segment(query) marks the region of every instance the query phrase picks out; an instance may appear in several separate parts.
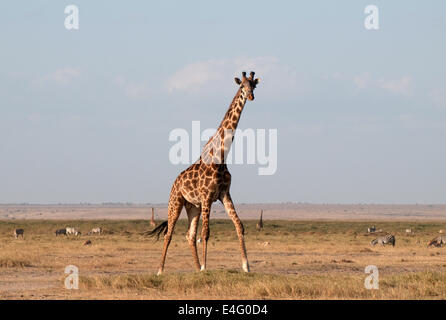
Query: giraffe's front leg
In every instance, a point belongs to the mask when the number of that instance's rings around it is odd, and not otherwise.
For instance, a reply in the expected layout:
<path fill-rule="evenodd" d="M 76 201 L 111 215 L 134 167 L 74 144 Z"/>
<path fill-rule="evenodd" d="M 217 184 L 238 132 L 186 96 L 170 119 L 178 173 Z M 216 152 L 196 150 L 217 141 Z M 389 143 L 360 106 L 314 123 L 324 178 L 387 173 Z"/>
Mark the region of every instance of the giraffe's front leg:
<path fill-rule="evenodd" d="M 242 267 L 245 272 L 250 272 L 247 256 L 245 243 L 244 238 L 244 229 L 243 225 L 236 212 L 229 192 L 227 192 L 224 196 L 222 200 L 224 207 L 234 224 L 236 229 L 239 240 L 240 249 L 242 258 Z"/>
<path fill-rule="evenodd" d="M 207 204 L 202 205 L 202 217 L 203 215 L 202 222 L 202 241 L 203 245 L 202 258 L 201 272 L 202 271 L 206 270 L 207 254 L 207 244 L 209 237 L 210 232 L 209 227 L 209 218 L 210 214 L 211 204 L 207 203 Z"/>

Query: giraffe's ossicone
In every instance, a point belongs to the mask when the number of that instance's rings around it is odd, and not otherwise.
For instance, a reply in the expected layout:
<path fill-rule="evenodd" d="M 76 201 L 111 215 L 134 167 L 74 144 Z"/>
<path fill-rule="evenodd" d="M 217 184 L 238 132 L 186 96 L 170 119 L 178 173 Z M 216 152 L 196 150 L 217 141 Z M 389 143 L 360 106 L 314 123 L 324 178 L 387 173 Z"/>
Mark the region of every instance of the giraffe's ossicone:
<path fill-rule="evenodd" d="M 150 234 L 159 236 L 164 231 L 164 245 L 158 275 L 163 272 L 167 252 L 176 223 L 184 206 L 188 216 L 189 226 L 186 238 L 191 249 L 196 269 L 201 270 L 206 270 L 207 246 L 209 235 L 209 220 L 212 203 L 218 200 L 222 202 L 237 231 L 242 259 L 242 267 L 245 272 L 249 272 L 249 267 L 244 238 L 244 227 L 236 212 L 230 194 L 231 176 L 225 162 L 233 140 L 234 134 L 244 107 L 247 100 L 254 100 L 254 91 L 260 79 L 254 79 L 254 72 L 250 72 L 250 77 L 246 77 L 246 72 L 242 72 L 242 79 L 234 78 L 239 88 L 222 121 L 216 132 L 205 145 L 199 159 L 187 169 L 180 173 L 173 184 L 170 195 L 168 206 L 168 219 L 153 230 Z M 202 265 L 197 254 L 196 238 L 198 223 L 201 214 L 202 216 Z"/>

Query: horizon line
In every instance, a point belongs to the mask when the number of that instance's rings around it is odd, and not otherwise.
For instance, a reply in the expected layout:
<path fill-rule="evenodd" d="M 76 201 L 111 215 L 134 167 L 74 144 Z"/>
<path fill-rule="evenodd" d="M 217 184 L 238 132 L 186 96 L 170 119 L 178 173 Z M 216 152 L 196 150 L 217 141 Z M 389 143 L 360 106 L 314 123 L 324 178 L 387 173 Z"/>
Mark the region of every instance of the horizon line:
<path fill-rule="evenodd" d="M 282 202 L 238 202 L 238 205 L 281 205 L 285 204 L 306 205 L 378 205 L 389 205 L 430 206 L 441 206 L 446 205 L 446 203 L 427 203 L 421 202 L 405 203 L 391 202 L 393 203 L 385 202 L 340 202 L 336 203 L 332 202 L 316 202 L 294 201 L 284 201 Z M 68 202 L 48 203 L 39 203 L 17 202 L 13 202 L 9 203 L 0 203 L 0 206 L 109 206 L 113 205 L 126 206 L 167 206 L 169 202 L 150 203 L 152 202 L 82 202 L 72 203 Z M 222 205 L 217 200 L 217 204 Z"/>

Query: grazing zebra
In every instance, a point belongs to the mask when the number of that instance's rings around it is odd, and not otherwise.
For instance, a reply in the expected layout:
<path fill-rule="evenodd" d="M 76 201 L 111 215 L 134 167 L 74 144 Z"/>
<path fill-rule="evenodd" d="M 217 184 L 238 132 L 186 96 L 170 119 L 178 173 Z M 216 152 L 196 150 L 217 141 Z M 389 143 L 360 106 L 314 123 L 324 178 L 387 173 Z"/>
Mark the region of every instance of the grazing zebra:
<path fill-rule="evenodd" d="M 390 234 L 388 234 L 385 236 L 379 237 L 371 241 L 371 245 L 374 245 L 379 244 L 383 246 L 386 244 L 392 244 L 392 246 L 395 246 L 395 236 Z"/>
<path fill-rule="evenodd" d="M 370 227 L 367 229 L 368 233 L 375 233 L 376 232 L 376 228 L 377 227 L 374 226 Z"/>
<path fill-rule="evenodd" d="M 90 232 L 89 230 L 88 235 L 95 234 L 99 234 L 99 236 L 102 232 L 102 229 L 99 227 L 95 227 L 97 228 L 93 228 Z"/>
<path fill-rule="evenodd" d="M 445 243 L 446 245 L 446 237 L 444 237 L 440 235 L 440 236 L 437 237 L 433 239 L 428 243 L 428 247 L 434 246 L 437 247 L 442 247 Z"/>
<path fill-rule="evenodd" d="M 55 234 L 56 236 L 61 235 L 67 235 L 66 229 L 59 229 L 55 231 Z"/>
<path fill-rule="evenodd" d="M 72 227 L 67 227 L 66 230 L 66 234 L 69 235 L 74 234 L 76 236 L 81 235 L 81 231 L 80 233 L 76 228 Z"/>
<path fill-rule="evenodd" d="M 15 229 L 14 231 L 14 235 L 16 239 L 17 239 L 19 235 L 21 235 L 23 239 L 24 233 L 24 229 Z"/>

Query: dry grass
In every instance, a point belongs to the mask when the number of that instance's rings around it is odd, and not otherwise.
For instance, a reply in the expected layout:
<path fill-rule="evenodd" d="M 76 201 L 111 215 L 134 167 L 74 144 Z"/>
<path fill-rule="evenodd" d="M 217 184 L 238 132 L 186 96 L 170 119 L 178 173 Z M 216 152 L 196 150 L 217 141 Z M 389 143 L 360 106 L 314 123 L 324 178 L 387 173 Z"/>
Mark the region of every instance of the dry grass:
<path fill-rule="evenodd" d="M 164 276 L 155 276 L 163 244 L 141 235 L 150 228 L 147 221 L 140 220 L 128 221 L 57 221 L 26 221 L 0 222 L 0 298 L 61 299 L 71 298 L 94 299 L 98 298 L 131 299 L 224 299 L 228 298 L 247 299 L 446 299 L 446 248 L 426 248 L 426 243 L 445 227 L 445 223 L 409 223 L 416 235 L 411 236 L 405 235 L 408 222 L 385 222 L 375 223 L 377 228 L 396 234 L 396 247 L 372 247 L 368 244 L 373 237 L 364 232 L 371 223 L 363 222 L 290 221 L 266 221 L 264 232 L 255 231 L 255 221 L 245 221 L 248 255 L 253 273 L 247 274 L 240 272 L 240 257 L 237 238 L 232 223 L 227 220 L 211 220 L 211 240 L 209 249 L 208 272 L 195 272 L 188 246 L 185 240 L 186 222 L 180 219 L 169 252 Z M 380 290 L 365 290 L 364 285 L 364 268 L 371 264 L 378 266 L 380 273 Z M 78 266 L 80 274 L 80 290 L 68 290 L 63 287 L 64 270 L 67 265 Z M 54 230 L 66 226 L 76 226 L 84 233 L 81 237 L 55 237 Z M 86 236 L 87 231 L 96 226 L 100 226 L 108 232 L 99 236 Z M 25 239 L 13 239 L 12 230 L 18 227 L 25 228 Z M 89 246 L 81 245 L 88 239 L 93 243 Z"/>
<path fill-rule="evenodd" d="M 17 268 L 32 267 L 33 265 L 30 260 L 23 259 L 3 256 L 4 257 L 0 258 L 0 268 Z"/>
<path fill-rule="evenodd" d="M 238 271 L 213 271 L 204 273 L 178 274 L 169 274 L 158 277 L 152 274 L 132 275 L 104 276 L 81 277 L 81 284 L 87 289 L 111 289 L 117 291 L 133 291 L 141 293 L 150 292 L 168 295 L 173 292 L 182 297 L 206 297 L 210 299 L 219 299 L 223 298 L 236 299 L 250 298 L 257 299 L 392 299 L 417 299 L 444 298 L 446 291 L 446 273 L 434 272 L 427 271 L 410 274 L 387 276 L 380 280 L 380 290 L 366 290 L 363 285 L 364 277 L 360 275 L 295 275 L 247 274 L 243 274 Z"/>

